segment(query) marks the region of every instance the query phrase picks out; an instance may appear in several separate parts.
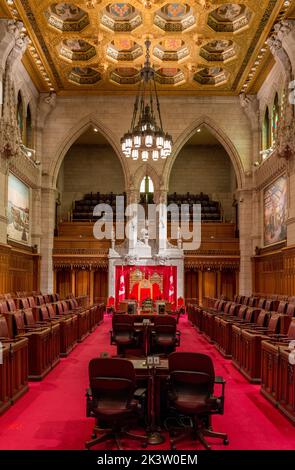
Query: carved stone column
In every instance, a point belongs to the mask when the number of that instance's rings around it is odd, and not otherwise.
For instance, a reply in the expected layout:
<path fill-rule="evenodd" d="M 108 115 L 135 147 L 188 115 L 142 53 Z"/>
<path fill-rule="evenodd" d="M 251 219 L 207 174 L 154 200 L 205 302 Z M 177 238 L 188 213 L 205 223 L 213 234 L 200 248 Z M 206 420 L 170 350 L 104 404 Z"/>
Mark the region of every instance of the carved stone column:
<path fill-rule="evenodd" d="M 252 295 L 252 274 L 251 257 L 253 253 L 252 242 L 251 238 L 252 232 L 252 190 L 238 190 L 239 216 L 240 247 L 240 263 L 239 286 L 239 293 L 243 295 Z"/>
<path fill-rule="evenodd" d="M 7 244 L 7 219 L 6 215 L 7 199 L 7 173 L 6 169 L 7 169 L 5 160 L 0 154 L 0 244 Z"/>
<path fill-rule="evenodd" d="M 41 194 L 41 233 L 42 231 L 41 240 L 41 280 L 40 278 L 41 291 L 45 293 L 53 293 L 53 265 L 52 254 L 54 239 L 55 213 L 56 190 L 51 188 L 42 187 Z"/>
<path fill-rule="evenodd" d="M 38 248 L 38 251 L 40 251 L 41 239 L 42 234 L 41 225 L 41 189 L 39 188 L 37 189 L 33 189 L 32 192 L 32 227 L 31 240 L 33 247 L 35 244 Z"/>

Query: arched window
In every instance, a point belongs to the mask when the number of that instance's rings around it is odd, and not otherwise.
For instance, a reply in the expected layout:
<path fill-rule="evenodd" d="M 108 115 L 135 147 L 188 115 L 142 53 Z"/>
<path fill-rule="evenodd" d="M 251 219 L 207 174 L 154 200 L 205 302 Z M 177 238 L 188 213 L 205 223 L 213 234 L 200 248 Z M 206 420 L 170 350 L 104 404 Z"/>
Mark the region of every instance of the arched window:
<path fill-rule="evenodd" d="M 144 177 L 141 183 L 140 188 L 140 193 L 144 193 L 146 194 L 150 193 L 154 193 L 154 187 L 152 179 L 148 176 Z"/>
<path fill-rule="evenodd" d="M 267 107 L 265 112 L 263 124 L 262 133 L 262 150 L 266 150 L 271 147 L 270 130 L 270 123 L 269 108 Z"/>
<path fill-rule="evenodd" d="M 31 112 L 29 104 L 27 108 L 26 121 L 26 146 L 29 148 L 33 148 L 33 140 L 32 123 L 32 119 Z"/>
<path fill-rule="evenodd" d="M 272 115 L 272 144 L 274 144 L 277 138 L 278 128 L 279 121 L 280 115 L 280 110 L 278 93 L 276 93 L 273 106 Z"/>
<path fill-rule="evenodd" d="M 17 104 L 17 120 L 20 133 L 21 139 L 23 138 L 23 134 L 24 122 L 23 123 L 24 117 L 23 102 L 21 94 L 21 92 L 18 93 Z"/>

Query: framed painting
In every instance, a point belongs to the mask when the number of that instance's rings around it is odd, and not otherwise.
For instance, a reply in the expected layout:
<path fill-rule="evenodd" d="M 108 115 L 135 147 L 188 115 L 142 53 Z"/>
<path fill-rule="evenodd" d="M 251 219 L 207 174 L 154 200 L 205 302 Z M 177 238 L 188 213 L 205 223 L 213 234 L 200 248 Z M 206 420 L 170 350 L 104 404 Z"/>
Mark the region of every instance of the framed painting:
<path fill-rule="evenodd" d="M 264 207 L 264 245 L 267 246 L 281 242 L 285 240 L 287 235 L 287 179 L 286 175 L 282 175 L 264 189 L 263 199 Z"/>
<path fill-rule="evenodd" d="M 7 234 L 9 239 L 24 244 L 29 244 L 30 238 L 30 190 L 28 186 L 11 173 L 10 172 L 8 179 L 8 204 L 7 213 L 8 221 Z"/>

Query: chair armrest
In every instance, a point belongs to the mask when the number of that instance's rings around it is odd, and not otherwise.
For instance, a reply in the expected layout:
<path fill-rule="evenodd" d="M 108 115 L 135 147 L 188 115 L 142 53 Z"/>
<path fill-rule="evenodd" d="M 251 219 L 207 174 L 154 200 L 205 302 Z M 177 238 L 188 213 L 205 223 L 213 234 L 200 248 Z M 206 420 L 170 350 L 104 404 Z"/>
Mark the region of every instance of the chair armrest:
<path fill-rule="evenodd" d="M 176 334 L 177 336 L 181 336 L 181 332 L 178 330 L 177 329 Z"/>

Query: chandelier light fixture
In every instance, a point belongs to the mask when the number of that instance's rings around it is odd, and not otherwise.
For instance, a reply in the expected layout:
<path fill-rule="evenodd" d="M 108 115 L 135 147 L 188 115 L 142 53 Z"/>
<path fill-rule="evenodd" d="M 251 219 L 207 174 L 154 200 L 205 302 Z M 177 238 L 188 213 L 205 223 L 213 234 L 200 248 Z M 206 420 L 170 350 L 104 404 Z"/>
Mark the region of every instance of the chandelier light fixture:
<path fill-rule="evenodd" d="M 150 49 L 151 43 L 149 39 L 145 40 L 146 51 L 146 57 L 144 65 L 140 72 L 141 76 L 140 84 L 134 105 L 133 115 L 130 129 L 121 139 L 122 151 L 126 157 L 136 160 L 140 159 L 145 162 L 151 159 L 154 161 L 161 159 L 165 159 L 171 155 L 172 149 L 172 138 L 169 134 L 164 132 L 163 129 L 160 107 L 155 80 L 155 72 L 150 63 Z"/>

